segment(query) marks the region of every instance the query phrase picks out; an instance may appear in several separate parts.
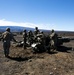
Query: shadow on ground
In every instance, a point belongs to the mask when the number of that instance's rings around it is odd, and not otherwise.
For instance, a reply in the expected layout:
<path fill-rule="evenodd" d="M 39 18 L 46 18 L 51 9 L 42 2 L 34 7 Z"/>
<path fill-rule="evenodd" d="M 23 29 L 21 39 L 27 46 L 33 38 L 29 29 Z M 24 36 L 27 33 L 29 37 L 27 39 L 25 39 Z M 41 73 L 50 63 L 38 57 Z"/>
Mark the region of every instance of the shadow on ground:
<path fill-rule="evenodd" d="M 14 57 L 8 56 L 10 57 L 6 57 L 12 60 L 19 61 L 17 62 L 26 61 L 32 58 L 30 57 L 24 57 L 26 58 L 18 57 Z"/>
<path fill-rule="evenodd" d="M 72 50 L 72 47 L 60 46 L 57 48 L 57 51 L 70 53 L 69 51 Z"/>

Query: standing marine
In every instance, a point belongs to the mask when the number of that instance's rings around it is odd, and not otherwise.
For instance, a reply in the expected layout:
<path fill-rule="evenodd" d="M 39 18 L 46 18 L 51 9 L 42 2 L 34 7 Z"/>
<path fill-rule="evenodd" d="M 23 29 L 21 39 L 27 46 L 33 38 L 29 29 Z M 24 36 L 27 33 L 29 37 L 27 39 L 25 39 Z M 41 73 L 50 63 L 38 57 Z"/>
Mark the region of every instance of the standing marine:
<path fill-rule="evenodd" d="M 31 30 L 29 31 L 28 31 L 27 35 L 27 39 L 29 46 L 30 44 L 30 47 L 33 42 L 33 34 Z"/>
<path fill-rule="evenodd" d="M 37 36 L 40 32 L 38 28 L 39 27 L 35 27 L 34 34 L 34 39 L 36 43 L 37 41 Z"/>
<path fill-rule="evenodd" d="M 34 34 L 35 35 L 39 34 L 40 31 L 39 31 L 38 27 L 35 27 Z"/>
<path fill-rule="evenodd" d="M 50 47 L 54 50 L 58 49 L 57 48 L 57 43 L 58 35 L 54 32 L 53 28 L 50 35 Z"/>
<path fill-rule="evenodd" d="M 8 57 L 9 56 L 9 52 L 10 46 L 12 40 L 16 42 L 17 42 L 14 38 L 12 33 L 10 32 L 10 28 L 6 28 L 6 31 L 3 33 L 2 34 L 1 38 L 3 41 L 3 45 L 5 57 Z"/>
<path fill-rule="evenodd" d="M 24 40 L 23 48 L 26 49 L 26 45 L 27 39 L 27 33 L 26 28 L 23 32 L 23 42 Z"/>

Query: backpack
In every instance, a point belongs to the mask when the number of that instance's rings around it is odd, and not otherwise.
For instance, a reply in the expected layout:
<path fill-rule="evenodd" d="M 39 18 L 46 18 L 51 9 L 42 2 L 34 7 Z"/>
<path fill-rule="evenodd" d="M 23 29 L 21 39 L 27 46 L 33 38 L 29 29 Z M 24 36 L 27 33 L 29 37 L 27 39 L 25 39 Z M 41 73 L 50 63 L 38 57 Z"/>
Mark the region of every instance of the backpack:
<path fill-rule="evenodd" d="M 10 32 L 5 32 L 3 35 L 3 40 L 10 40 Z"/>

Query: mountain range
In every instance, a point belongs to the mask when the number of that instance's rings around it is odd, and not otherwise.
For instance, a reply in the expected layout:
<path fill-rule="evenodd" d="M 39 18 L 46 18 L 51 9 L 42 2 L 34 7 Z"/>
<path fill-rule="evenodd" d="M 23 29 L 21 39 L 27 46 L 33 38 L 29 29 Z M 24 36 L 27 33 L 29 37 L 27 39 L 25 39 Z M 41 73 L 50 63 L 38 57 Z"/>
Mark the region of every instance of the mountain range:
<path fill-rule="evenodd" d="M 7 27 L 11 29 L 11 32 L 22 32 L 25 28 L 28 32 L 28 30 L 32 30 L 33 32 L 34 28 L 25 27 L 19 26 L 0 26 L 0 32 L 4 32 L 5 31 Z"/>
<path fill-rule="evenodd" d="M 34 31 L 34 28 L 24 27 L 20 26 L 0 26 L 0 32 L 4 32 L 6 29 L 8 27 L 11 29 L 11 32 L 22 32 L 25 28 L 28 32 L 30 30 Z M 39 29 L 39 30 L 47 32 L 50 32 L 50 30 Z M 54 30 L 57 32 L 64 32 L 62 33 L 66 32 L 69 33 L 71 31 L 60 31 Z M 73 31 L 73 33 L 74 33 L 74 32 Z"/>

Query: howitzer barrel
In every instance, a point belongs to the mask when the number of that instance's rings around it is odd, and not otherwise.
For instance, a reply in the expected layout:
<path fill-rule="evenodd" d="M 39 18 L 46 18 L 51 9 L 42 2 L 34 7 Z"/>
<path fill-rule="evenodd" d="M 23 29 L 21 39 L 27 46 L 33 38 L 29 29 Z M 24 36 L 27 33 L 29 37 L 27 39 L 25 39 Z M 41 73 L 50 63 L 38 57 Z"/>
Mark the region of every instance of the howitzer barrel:
<path fill-rule="evenodd" d="M 74 40 L 74 38 L 69 38 L 70 40 Z"/>
<path fill-rule="evenodd" d="M 57 39 L 63 42 L 70 42 L 70 38 L 64 37 L 59 38 Z"/>
<path fill-rule="evenodd" d="M 57 42 L 57 46 L 63 45 L 63 43 L 65 43 L 70 42 L 70 38 L 66 37 L 58 37 Z"/>

